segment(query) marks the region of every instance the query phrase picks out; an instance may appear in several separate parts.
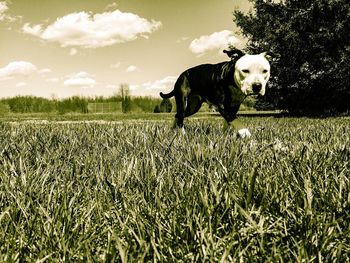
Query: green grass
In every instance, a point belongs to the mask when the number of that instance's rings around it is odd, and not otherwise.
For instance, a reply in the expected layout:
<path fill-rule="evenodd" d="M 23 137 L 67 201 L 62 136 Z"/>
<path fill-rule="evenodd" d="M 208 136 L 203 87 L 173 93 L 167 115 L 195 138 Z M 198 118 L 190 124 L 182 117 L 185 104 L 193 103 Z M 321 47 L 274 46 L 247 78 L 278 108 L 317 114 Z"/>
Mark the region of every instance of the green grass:
<path fill-rule="evenodd" d="M 238 140 L 232 131 L 222 132 L 223 123 L 219 117 L 186 120 L 186 135 L 170 129 L 171 118 L 161 121 L 141 121 L 64 123 L 0 122 L 0 262 L 45 262 L 149 262 L 278 262 L 339 262 L 350 261 L 350 199 L 349 166 L 350 146 L 350 118 L 309 119 L 305 118 L 243 118 L 253 133 L 252 139 Z"/>

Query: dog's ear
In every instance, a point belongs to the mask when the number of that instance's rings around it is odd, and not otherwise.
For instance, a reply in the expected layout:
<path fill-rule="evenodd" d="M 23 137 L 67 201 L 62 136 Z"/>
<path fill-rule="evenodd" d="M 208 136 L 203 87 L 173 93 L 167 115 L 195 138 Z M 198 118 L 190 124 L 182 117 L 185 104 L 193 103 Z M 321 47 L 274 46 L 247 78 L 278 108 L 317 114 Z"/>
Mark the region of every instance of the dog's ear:
<path fill-rule="evenodd" d="M 246 54 L 241 50 L 235 48 L 231 48 L 228 50 L 223 50 L 224 53 L 228 55 L 231 59 L 232 60 L 238 59 L 239 58 Z"/>
<path fill-rule="evenodd" d="M 272 62 L 270 61 L 274 61 L 278 59 L 280 57 L 276 54 L 268 51 L 267 52 L 263 52 L 258 55 L 260 55 L 264 57 L 269 61 Z"/>

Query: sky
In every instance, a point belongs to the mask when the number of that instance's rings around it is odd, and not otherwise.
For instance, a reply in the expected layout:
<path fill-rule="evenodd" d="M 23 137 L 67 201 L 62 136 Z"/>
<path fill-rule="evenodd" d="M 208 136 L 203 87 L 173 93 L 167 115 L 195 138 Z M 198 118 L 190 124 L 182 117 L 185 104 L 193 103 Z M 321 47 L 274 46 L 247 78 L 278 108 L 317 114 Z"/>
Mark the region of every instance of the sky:
<path fill-rule="evenodd" d="M 132 96 L 158 96 L 160 91 L 166 92 L 171 91 L 178 75 L 189 67 L 205 63 L 216 63 L 229 60 L 221 51 L 230 44 L 242 49 L 245 42 L 234 23 L 232 12 L 237 9 L 247 12 L 251 9 L 249 0 L 42 0 L 0 0 L 0 97 L 11 97 L 19 95 L 29 95 L 50 98 L 63 98 L 73 96 L 110 96 L 117 93 L 121 84 L 128 84 Z"/>

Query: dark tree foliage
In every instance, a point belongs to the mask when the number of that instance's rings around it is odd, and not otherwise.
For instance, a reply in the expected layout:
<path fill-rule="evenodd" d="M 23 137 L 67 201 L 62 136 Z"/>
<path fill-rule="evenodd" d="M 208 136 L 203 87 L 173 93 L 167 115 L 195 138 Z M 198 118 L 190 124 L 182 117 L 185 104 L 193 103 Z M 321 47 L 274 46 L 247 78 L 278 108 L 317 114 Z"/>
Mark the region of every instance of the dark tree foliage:
<path fill-rule="evenodd" d="M 160 104 L 160 110 L 161 112 L 165 112 L 167 113 L 171 112 L 172 108 L 172 104 L 170 100 L 171 99 L 163 99 Z"/>
<path fill-rule="evenodd" d="M 282 1 L 264 0 L 251 0 L 254 6 L 254 10 L 247 14 L 238 11 L 234 11 L 234 21 L 248 39 L 248 51 L 253 52 L 268 51 L 275 55 L 272 62 L 271 79 L 266 96 L 260 99 L 258 105 L 273 105 L 277 108 L 291 112 L 305 114 L 343 113 L 350 111 L 350 0 L 286 0 Z"/>
<path fill-rule="evenodd" d="M 170 113 L 172 110 L 172 104 L 170 100 L 171 99 L 163 99 L 160 104 L 155 106 L 154 111 L 154 113 Z"/>
<path fill-rule="evenodd" d="M 161 113 L 160 108 L 160 106 L 158 105 L 156 105 L 153 112 L 156 113 Z"/>
<path fill-rule="evenodd" d="M 122 101 L 122 112 L 125 113 L 130 112 L 131 110 L 131 104 L 130 89 L 128 84 L 121 84 L 120 88 L 119 90 Z"/>
<path fill-rule="evenodd" d="M 17 113 L 21 113 L 28 112 L 26 113 L 41 112 L 51 112 L 55 110 L 55 104 L 53 103 L 49 100 L 48 99 L 31 96 L 18 96 L 11 98 L 1 100 L 4 102 L 9 106 L 9 110 L 12 112 Z"/>
<path fill-rule="evenodd" d="M 57 105 L 58 112 L 61 114 L 64 114 L 69 112 L 84 113 L 88 113 L 88 101 L 85 99 L 77 96 L 73 96 L 73 97 L 68 98 L 58 102 Z"/>

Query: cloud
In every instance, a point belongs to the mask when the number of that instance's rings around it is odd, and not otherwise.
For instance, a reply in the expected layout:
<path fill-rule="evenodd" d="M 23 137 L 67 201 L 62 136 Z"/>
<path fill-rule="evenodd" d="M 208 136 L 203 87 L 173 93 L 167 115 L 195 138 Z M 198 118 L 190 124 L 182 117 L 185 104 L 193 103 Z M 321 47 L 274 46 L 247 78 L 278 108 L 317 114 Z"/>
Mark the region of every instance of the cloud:
<path fill-rule="evenodd" d="M 175 76 L 167 76 L 162 79 L 153 81 L 151 81 L 147 82 L 140 85 L 131 85 L 130 88 L 133 94 L 137 95 L 148 96 L 159 96 L 160 91 L 164 92 L 168 92 L 172 90 L 176 81 L 177 77 Z"/>
<path fill-rule="evenodd" d="M 71 87 L 90 88 L 94 87 L 96 85 L 96 81 L 97 80 L 93 79 L 93 76 L 85 72 L 80 72 L 70 76 L 69 78 L 64 81 L 64 85 L 67 86 Z"/>
<path fill-rule="evenodd" d="M 113 3 L 107 5 L 105 9 L 108 10 L 114 9 L 118 6 L 117 3 L 113 2 Z"/>
<path fill-rule="evenodd" d="M 111 68 L 116 69 L 120 67 L 121 66 L 121 62 L 118 62 L 110 65 Z"/>
<path fill-rule="evenodd" d="M 125 71 L 128 73 L 131 73 L 136 71 L 139 69 L 134 65 L 129 65 L 131 66 L 127 67 Z"/>
<path fill-rule="evenodd" d="M 27 83 L 25 82 L 18 82 L 16 85 L 16 87 L 22 87 L 27 86 Z"/>
<path fill-rule="evenodd" d="M 185 36 L 181 37 L 180 39 L 176 40 L 176 43 L 180 43 L 185 41 L 189 39 L 189 37 Z"/>
<path fill-rule="evenodd" d="M 75 48 L 71 48 L 69 54 L 72 56 L 76 55 L 78 52 L 79 51 Z"/>
<path fill-rule="evenodd" d="M 168 76 L 160 80 L 158 80 L 151 82 L 147 82 L 142 85 L 143 87 L 144 88 L 148 90 L 167 90 L 172 89 L 174 85 L 177 78 L 178 77 L 172 76 Z"/>
<path fill-rule="evenodd" d="M 38 37 L 45 41 L 58 43 L 63 47 L 68 47 L 99 48 L 134 40 L 141 36 L 147 39 L 150 34 L 159 29 L 163 24 L 159 21 L 152 20 L 150 21 L 132 13 L 122 12 L 118 10 L 101 13 L 93 14 L 90 12 L 84 12 L 72 13 L 59 18 L 53 23 L 46 27 L 40 24 L 34 25 L 27 23 L 22 27 L 22 31 L 27 34 Z"/>
<path fill-rule="evenodd" d="M 11 62 L 6 66 L 0 69 L 0 80 L 4 79 L 8 79 L 12 78 L 16 76 L 27 76 L 36 72 L 37 72 L 37 70 L 36 66 L 29 62 L 23 61 L 13 61 L 15 62 Z"/>
<path fill-rule="evenodd" d="M 59 82 L 59 78 L 53 77 L 54 78 L 50 78 L 46 79 L 47 82 L 54 83 L 58 83 Z"/>
<path fill-rule="evenodd" d="M 48 68 L 45 68 L 41 69 L 38 71 L 39 73 L 44 75 L 52 72 L 52 70 Z"/>
<path fill-rule="evenodd" d="M 7 3 L 2 1 L 0 3 L 0 21 L 4 20 L 6 16 L 5 13 L 6 11 L 7 13 L 8 8 Z"/>
<path fill-rule="evenodd" d="M 210 35 L 205 35 L 200 37 L 193 40 L 190 45 L 189 48 L 193 53 L 201 55 L 211 50 L 222 50 L 226 48 L 230 45 L 234 45 L 235 46 L 240 42 L 238 38 L 234 36 L 233 32 L 228 30 L 224 30 L 219 32 L 215 32 Z"/>
<path fill-rule="evenodd" d="M 109 84 L 105 86 L 107 87 L 105 88 L 110 89 L 117 89 L 117 86 L 114 84 Z"/>
<path fill-rule="evenodd" d="M 21 18 L 20 16 L 16 16 L 8 15 L 7 12 L 9 9 L 8 5 L 6 1 L 0 1 L 0 21 L 11 22 L 13 22 Z"/>
<path fill-rule="evenodd" d="M 42 25 L 38 24 L 39 25 L 30 26 L 30 24 L 29 23 L 25 23 L 22 28 L 22 30 L 24 33 L 36 36 L 40 36 L 42 29 Z"/>

